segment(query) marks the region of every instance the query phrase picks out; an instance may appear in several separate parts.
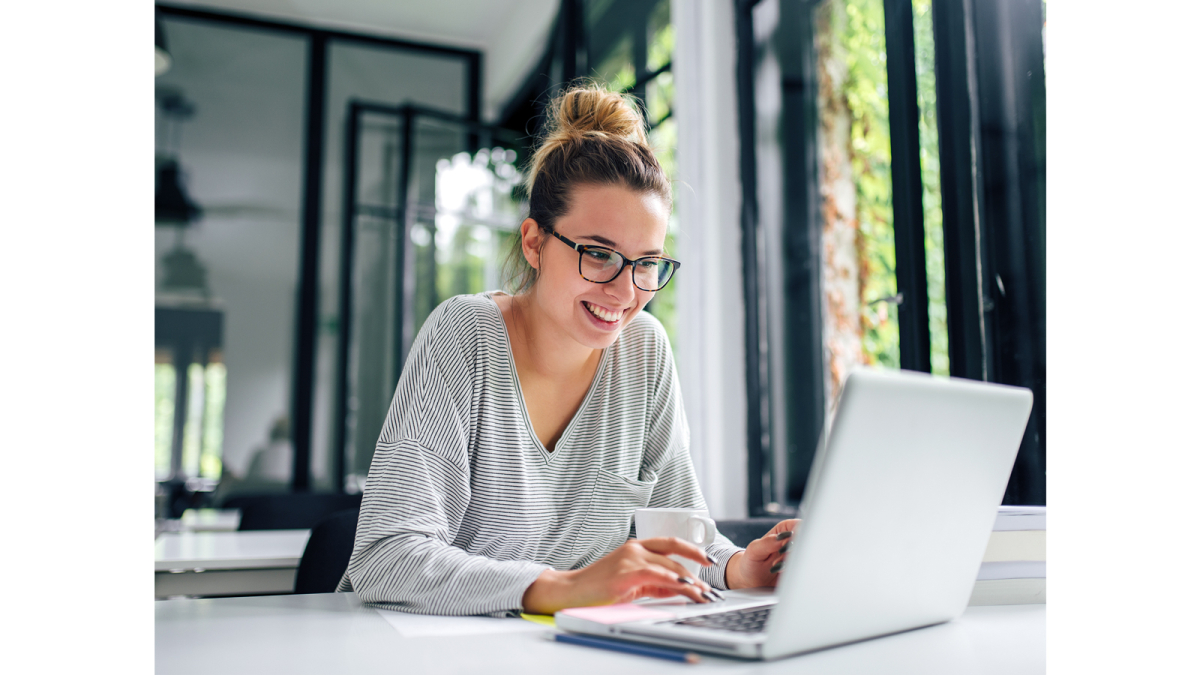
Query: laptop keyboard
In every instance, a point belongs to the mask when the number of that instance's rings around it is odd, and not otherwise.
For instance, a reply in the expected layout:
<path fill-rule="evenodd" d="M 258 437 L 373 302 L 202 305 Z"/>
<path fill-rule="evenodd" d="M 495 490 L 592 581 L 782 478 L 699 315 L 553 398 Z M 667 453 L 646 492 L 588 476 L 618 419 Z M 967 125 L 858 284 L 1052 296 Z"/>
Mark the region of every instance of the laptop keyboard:
<path fill-rule="evenodd" d="M 695 616 L 673 622 L 676 625 L 683 625 L 746 633 L 762 632 L 770 613 L 772 607 L 759 607 Z"/>

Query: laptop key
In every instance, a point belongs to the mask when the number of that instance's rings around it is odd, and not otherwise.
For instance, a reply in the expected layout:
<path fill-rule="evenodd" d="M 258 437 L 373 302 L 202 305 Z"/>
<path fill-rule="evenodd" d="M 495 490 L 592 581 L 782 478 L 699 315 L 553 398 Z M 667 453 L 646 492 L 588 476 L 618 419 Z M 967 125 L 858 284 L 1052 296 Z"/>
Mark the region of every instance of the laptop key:
<path fill-rule="evenodd" d="M 753 633 L 762 631 L 769 616 L 771 607 L 764 608 L 750 608 L 696 616 L 674 621 L 674 625 L 682 625 L 723 630 L 734 632 L 746 632 Z"/>

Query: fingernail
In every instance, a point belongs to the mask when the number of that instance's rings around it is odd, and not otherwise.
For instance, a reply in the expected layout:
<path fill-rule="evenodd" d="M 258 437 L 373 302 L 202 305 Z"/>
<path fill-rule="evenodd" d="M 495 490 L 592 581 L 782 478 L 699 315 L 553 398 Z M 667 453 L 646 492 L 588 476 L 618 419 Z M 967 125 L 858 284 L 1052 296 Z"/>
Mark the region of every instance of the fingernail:
<path fill-rule="evenodd" d="M 696 582 L 691 578 L 682 576 L 678 578 L 678 582 L 692 585 Z"/>
<path fill-rule="evenodd" d="M 707 600 L 711 602 L 716 602 L 718 599 L 712 591 L 704 591 L 701 595 Z"/>
<path fill-rule="evenodd" d="M 779 549 L 779 551 L 778 552 L 782 554 L 787 552 L 790 546 L 790 541 L 786 543 Z"/>
<path fill-rule="evenodd" d="M 793 532 L 789 530 L 777 534 L 776 537 L 777 541 L 781 541 L 788 538 L 792 536 Z"/>
<path fill-rule="evenodd" d="M 706 554 L 707 559 L 713 564 L 717 564 L 718 562 L 712 555 L 708 554 Z"/>
<path fill-rule="evenodd" d="M 770 568 L 769 573 L 776 573 L 781 570 L 784 562 L 780 561 Z"/>
<path fill-rule="evenodd" d="M 714 588 L 709 591 L 712 595 L 717 596 L 715 597 L 722 600 L 725 598 L 724 597 L 718 590 Z"/>

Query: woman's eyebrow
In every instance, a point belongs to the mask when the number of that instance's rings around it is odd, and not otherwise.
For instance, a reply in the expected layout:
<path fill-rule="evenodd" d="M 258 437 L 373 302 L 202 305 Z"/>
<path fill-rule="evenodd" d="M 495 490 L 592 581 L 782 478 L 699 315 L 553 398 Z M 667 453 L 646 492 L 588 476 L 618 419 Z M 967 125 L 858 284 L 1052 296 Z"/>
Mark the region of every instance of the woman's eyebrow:
<path fill-rule="evenodd" d="M 596 235 L 582 235 L 580 239 L 589 239 L 609 248 L 616 250 L 618 248 L 616 243 L 602 236 Z M 646 256 L 654 256 L 662 254 L 662 249 L 654 249 L 652 250 L 645 251 L 639 255 Z"/>

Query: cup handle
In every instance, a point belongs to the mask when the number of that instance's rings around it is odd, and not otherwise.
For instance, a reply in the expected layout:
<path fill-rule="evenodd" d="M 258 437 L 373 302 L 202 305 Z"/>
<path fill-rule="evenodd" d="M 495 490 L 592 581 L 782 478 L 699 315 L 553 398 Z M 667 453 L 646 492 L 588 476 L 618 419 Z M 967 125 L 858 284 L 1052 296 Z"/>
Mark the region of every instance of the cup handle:
<path fill-rule="evenodd" d="M 717 531 L 715 523 L 713 519 L 707 517 L 697 516 L 690 516 L 687 521 L 687 530 L 689 541 L 702 549 L 714 543 Z M 696 531 L 696 525 L 699 525 L 703 532 L 702 538 L 698 540 L 693 536 Z"/>

